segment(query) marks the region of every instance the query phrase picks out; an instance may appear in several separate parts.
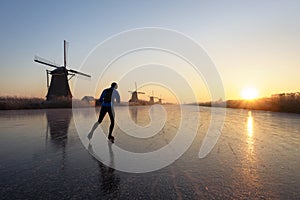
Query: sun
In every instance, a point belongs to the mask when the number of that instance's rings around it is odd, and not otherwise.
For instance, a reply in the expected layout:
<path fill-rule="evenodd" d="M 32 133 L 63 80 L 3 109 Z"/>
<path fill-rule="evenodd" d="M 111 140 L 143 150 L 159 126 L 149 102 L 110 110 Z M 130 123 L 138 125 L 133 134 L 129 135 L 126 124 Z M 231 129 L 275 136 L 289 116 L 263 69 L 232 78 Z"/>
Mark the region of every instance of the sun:
<path fill-rule="evenodd" d="M 249 88 L 244 88 L 241 93 L 242 98 L 246 100 L 252 100 L 258 97 L 258 91 L 257 89 L 252 87 L 247 87 Z"/>

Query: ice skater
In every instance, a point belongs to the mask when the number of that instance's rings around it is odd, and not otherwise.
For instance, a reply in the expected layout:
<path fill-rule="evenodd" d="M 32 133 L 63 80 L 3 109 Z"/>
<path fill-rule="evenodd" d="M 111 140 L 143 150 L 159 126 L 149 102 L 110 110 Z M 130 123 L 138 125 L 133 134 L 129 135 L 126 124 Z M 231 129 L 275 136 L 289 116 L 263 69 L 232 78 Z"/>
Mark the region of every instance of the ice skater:
<path fill-rule="evenodd" d="M 118 86 L 117 83 L 113 82 L 112 84 L 111 82 L 111 87 L 104 90 L 103 91 L 99 99 L 101 106 L 100 112 L 98 120 L 93 126 L 90 132 L 87 137 L 88 137 L 89 141 L 91 139 L 95 130 L 103 120 L 107 112 L 109 114 L 110 122 L 110 124 L 108 138 L 112 143 L 114 142 L 114 138 L 112 135 L 113 130 L 114 126 L 114 115 L 115 117 L 114 110 L 114 104 L 115 102 L 120 103 L 120 96 L 117 90 Z"/>

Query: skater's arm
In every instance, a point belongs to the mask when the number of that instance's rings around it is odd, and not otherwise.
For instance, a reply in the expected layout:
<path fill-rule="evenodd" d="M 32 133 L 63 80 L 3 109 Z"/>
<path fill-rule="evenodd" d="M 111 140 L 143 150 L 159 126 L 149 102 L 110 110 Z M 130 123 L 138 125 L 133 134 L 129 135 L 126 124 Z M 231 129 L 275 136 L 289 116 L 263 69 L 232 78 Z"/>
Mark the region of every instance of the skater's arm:
<path fill-rule="evenodd" d="M 103 90 L 103 91 L 99 99 L 100 104 L 102 104 L 103 103 L 106 92 L 106 90 Z"/>
<path fill-rule="evenodd" d="M 116 99 L 117 103 L 120 103 L 121 101 L 120 95 L 118 91 L 116 91 Z"/>
<path fill-rule="evenodd" d="M 113 101 L 111 102 L 115 102 L 120 103 L 121 102 L 120 97 L 120 95 L 118 91 L 116 90 L 113 91 L 113 97 L 112 95 Z"/>

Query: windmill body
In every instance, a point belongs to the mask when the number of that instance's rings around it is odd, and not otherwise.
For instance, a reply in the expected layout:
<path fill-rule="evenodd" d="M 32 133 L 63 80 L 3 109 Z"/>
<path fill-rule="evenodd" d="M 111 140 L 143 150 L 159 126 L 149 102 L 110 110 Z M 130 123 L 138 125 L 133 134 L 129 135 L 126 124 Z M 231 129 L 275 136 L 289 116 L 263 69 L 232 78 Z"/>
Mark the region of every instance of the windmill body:
<path fill-rule="evenodd" d="M 159 96 L 161 97 L 156 99 L 158 99 L 158 103 L 157 101 L 158 104 L 162 104 L 162 100 L 166 100 L 164 99 L 162 99 L 162 95 Z"/>
<path fill-rule="evenodd" d="M 162 104 L 162 99 L 160 97 L 158 100 L 158 104 Z"/>
<path fill-rule="evenodd" d="M 63 99 L 66 100 L 70 100 L 72 99 L 72 95 L 68 81 L 74 76 L 77 74 L 88 77 L 92 77 L 90 75 L 70 69 L 67 69 L 66 58 L 66 42 L 64 39 L 64 65 L 62 66 L 58 66 L 58 65 L 47 60 L 39 57 L 35 57 L 34 61 L 39 63 L 45 65 L 55 68 L 54 70 L 50 71 L 51 70 L 46 70 L 47 76 L 47 82 L 48 92 L 46 96 L 48 102 L 49 101 L 59 100 Z M 49 74 L 51 77 L 51 81 L 49 86 L 49 84 Z"/>
<path fill-rule="evenodd" d="M 154 104 L 154 97 L 152 96 L 150 96 L 149 102 L 150 104 Z"/>
<path fill-rule="evenodd" d="M 146 93 L 137 91 L 137 85 L 135 81 L 135 91 L 129 91 L 127 92 L 131 93 L 131 99 L 128 101 L 131 103 L 139 103 L 140 101 L 138 98 L 138 94 L 144 94 Z"/>
<path fill-rule="evenodd" d="M 138 94 L 135 90 L 134 92 L 133 90 L 131 98 L 129 101 L 129 102 L 133 102 L 136 103 L 140 100 L 138 98 Z"/>
<path fill-rule="evenodd" d="M 72 98 L 72 96 L 68 82 L 68 73 L 66 69 L 67 68 L 61 67 L 50 72 L 51 76 L 51 83 L 49 87 L 48 92 L 46 97 L 48 101 L 50 101 L 55 100 L 59 98 L 70 99 Z"/>
<path fill-rule="evenodd" d="M 157 98 L 158 100 L 158 97 L 154 96 L 154 93 L 152 90 L 152 96 L 149 96 L 150 100 L 149 98 L 149 104 L 153 104 L 156 102 L 153 100 Z"/>

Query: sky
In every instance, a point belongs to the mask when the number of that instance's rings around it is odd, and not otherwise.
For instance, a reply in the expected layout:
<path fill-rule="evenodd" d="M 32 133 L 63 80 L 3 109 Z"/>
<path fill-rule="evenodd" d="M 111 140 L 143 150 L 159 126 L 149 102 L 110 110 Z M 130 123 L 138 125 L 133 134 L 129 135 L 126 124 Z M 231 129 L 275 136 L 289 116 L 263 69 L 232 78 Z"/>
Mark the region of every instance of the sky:
<path fill-rule="evenodd" d="M 82 69 L 92 50 L 104 41 L 121 32 L 146 27 L 157 27 L 177 31 L 191 38 L 203 48 L 214 64 L 222 80 L 226 99 L 240 99 L 243 88 L 252 87 L 257 89 L 259 97 L 265 97 L 275 93 L 300 91 L 300 55 L 300 1 L 284 0 L 222 1 L 99 1 L 31 1 L 1 0 L 0 5 L 0 23 L 1 27 L 0 44 L 0 96 L 15 96 L 38 97 L 44 98 L 47 92 L 46 83 L 46 66 L 33 62 L 34 54 L 63 65 L 63 40 L 68 40 L 68 67 L 77 70 Z M 111 80 L 100 80 L 90 71 L 83 71 L 92 75 L 92 80 L 81 79 L 82 87 L 77 85 L 79 92 L 73 91 L 75 78 L 69 83 L 76 99 L 86 95 L 97 96 L 104 88 L 109 86 Z M 154 87 L 156 96 L 161 96 L 172 99 L 173 90 L 168 90 L 168 86 L 152 86 L 145 83 L 139 84 L 140 80 L 136 80 L 141 89 L 147 92 L 144 98 L 148 98 Z M 209 100 L 209 89 L 205 87 L 205 76 L 201 83 L 189 83 L 201 91 L 196 94 L 196 99 L 200 101 Z M 134 80 L 125 78 L 119 88 L 123 100 L 129 99 L 130 95 L 127 90 L 134 90 Z M 104 70 L 104 66 L 100 66 L 94 63 L 99 71 Z M 187 97 L 183 97 L 182 101 L 193 101 Z M 100 83 L 95 88 L 94 83 Z M 156 67 L 152 65 L 154 72 Z"/>

